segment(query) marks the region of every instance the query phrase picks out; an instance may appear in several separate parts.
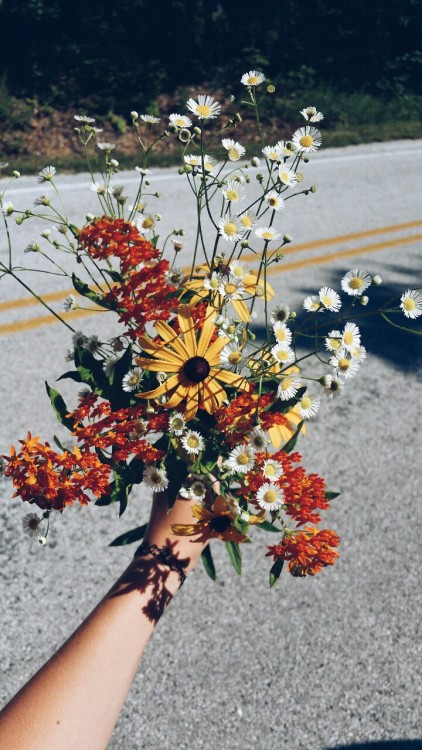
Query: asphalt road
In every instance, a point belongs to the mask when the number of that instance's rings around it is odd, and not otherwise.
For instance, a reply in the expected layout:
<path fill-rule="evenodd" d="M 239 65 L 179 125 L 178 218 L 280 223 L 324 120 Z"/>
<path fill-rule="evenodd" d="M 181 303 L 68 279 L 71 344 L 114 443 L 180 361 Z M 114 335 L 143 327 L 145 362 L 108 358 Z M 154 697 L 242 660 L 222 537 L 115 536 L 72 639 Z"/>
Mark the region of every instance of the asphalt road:
<path fill-rule="evenodd" d="M 336 529 L 342 538 L 340 561 L 314 579 L 293 579 L 285 573 L 275 589 L 267 589 L 268 561 L 264 556 L 263 535 L 244 551 L 244 573 L 240 580 L 231 568 L 224 545 L 213 544 L 219 579 L 214 585 L 200 567 L 191 576 L 160 623 L 144 657 L 109 747 L 113 750 L 157 750 L 205 748 L 209 750 L 322 750 L 373 741 L 403 740 L 403 750 L 422 748 L 420 604 L 420 519 L 422 386 L 420 341 L 374 320 L 362 332 L 370 356 L 341 399 L 326 403 L 299 446 L 308 469 L 325 475 L 331 489 L 342 490 L 322 524 Z M 405 141 L 322 151 L 307 165 L 307 184 L 317 184 L 317 194 L 291 201 L 282 216 L 281 228 L 295 238 L 278 273 L 271 278 L 278 298 L 299 309 L 304 296 L 327 284 L 337 287 L 345 270 L 358 266 L 385 278 L 378 297 L 421 284 L 422 223 L 419 186 L 422 142 Z M 0 698 L 6 701 L 71 632 L 105 592 L 131 556 L 129 551 L 107 547 L 111 538 L 147 519 L 149 498 L 144 491 L 137 492 L 126 514 L 118 520 L 116 508 L 71 508 L 54 521 L 48 545 L 42 549 L 23 537 L 20 523 L 28 508 L 12 498 L 10 483 L 0 481 L 2 535 L 0 566 L 3 580 L 0 599 L 2 672 Z M 45 322 L 41 308 L 23 301 L 27 294 L 10 280 L 0 280 L 0 330 L 2 353 L 0 376 L 1 412 L 0 452 L 4 452 L 29 430 L 49 440 L 58 429 L 44 390 L 44 379 L 52 383 L 66 368 L 64 357 L 71 335 L 58 323 Z M 188 260 L 193 212 L 176 170 L 158 170 L 150 177 L 154 190 L 162 190 L 163 234 L 174 226 L 187 228 L 186 251 L 180 263 Z M 61 177 L 64 200 L 76 224 L 94 204 L 85 175 Z M 53 295 L 52 304 L 58 311 L 69 288 L 68 280 L 32 273 L 27 276 L 44 295 Z M 41 190 L 32 177 L 13 182 L 10 198 L 16 206 L 29 207 Z M 87 333 L 110 333 L 109 317 L 88 315 L 66 320 Z M 17 262 L 39 261 L 37 256 L 21 254 L 35 232 L 26 224 L 16 231 Z M 76 393 L 69 383 L 62 389 L 70 404 Z M 123 173 L 116 184 L 133 179 L 133 173 Z M 5 236 L 0 235 L 2 257 Z"/>

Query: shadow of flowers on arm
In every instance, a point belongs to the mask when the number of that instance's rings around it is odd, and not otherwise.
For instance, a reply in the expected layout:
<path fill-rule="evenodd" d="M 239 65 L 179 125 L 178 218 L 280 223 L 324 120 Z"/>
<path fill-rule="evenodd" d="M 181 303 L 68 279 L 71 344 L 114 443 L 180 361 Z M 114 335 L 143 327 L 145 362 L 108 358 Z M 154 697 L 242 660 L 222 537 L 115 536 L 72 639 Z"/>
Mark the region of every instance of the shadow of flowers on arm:
<path fill-rule="evenodd" d="M 174 578 L 178 573 L 172 570 L 158 558 L 148 555 L 134 556 L 132 562 L 111 590 L 108 596 L 111 598 L 123 595 L 135 590 L 148 597 L 142 608 L 142 611 L 151 622 L 157 623 L 175 593 Z M 177 550 L 177 542 L 172 542 L 167 538 L 165 547 L 185 570 L 189 566 L 190 557 L 180 558 Z M 172 586 L 169 580 L 171 576 Z"/>

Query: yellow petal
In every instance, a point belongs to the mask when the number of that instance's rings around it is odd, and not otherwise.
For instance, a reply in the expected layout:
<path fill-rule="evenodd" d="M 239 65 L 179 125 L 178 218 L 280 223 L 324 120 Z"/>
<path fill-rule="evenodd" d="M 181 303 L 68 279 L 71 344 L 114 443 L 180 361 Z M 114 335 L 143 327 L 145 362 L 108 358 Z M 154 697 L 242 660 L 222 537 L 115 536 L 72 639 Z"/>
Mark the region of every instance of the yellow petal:
<path fill-rule="evenodd" d="M 186 397 L 186 408 L 184 414 L 186 421 L 193 419 L 197 412 L 199 405 L 199 384 L 191 384 L 188 389 Z"/>
<path fill-rule="evenodd" d="M 154 325 L 157 331 L 162 338 L 179 356 L 183 364 L 191 356 L 187 348 L 181 339 L 179 334 L 178 334 L 166 323 L 162 321 L 156 321 Z"/>
<path fill-rule="evenodd" d="M 160 361 L 156 361 L 148 358 L 136 357 L 135 360 L 137 365 L 146 370 L 157 372 L 172 372 L 174 373 L 180 369 L 180 364 L 174 364 L 170 362 Z"/>
<path fill-rule="evenodd" d="M 175 388 L 180 382 L 180 374 L 176 374 L 171 377 L 164 383 L 158 387 L 152 390 L 145 392 L 135 393 L 136 397 L 143 398 L 153 399 L 157 398 L 162 395 L 167 393 L 171 390 Z"/>
<path fill-rule="evenodd" d="M 213 519 L 213 514 L 208 509 L 203 506 L 197 504 L 192 507 L 192 515 L 196 518 L 201 521 L 205 520 L 209 521 Z"/>
<path fill-rule="evenodd" d="M 187 305 L 179 305 L 177 315 L 181 331 L 184 337 L 184 342 L 188 350 L 190 358 L 191 357 L 197 356 L 197 344 L 194 326 L 194 322 L 191 313 L 191 308 Z"/>
<path fill-rule="evenodd" d="M 140 344 L 143 350 L 154 357 L 163 359 L 168 362 L 174 363 L 174 364 L 179 366 L 187 360 L 183 360 L 174 352 L 162 345 L 158 346 L 149 340 L 141 336 L 139 339 Z"/>
<path fill-rule="evenodd" d="M 211 345 L 208 350 L 204 355 L 208 361 L 210 365 L 215 365 L 220 364 L 220 353 L 224 346 L 229 343 L 230 339 L 224 336 L 219 336 Z"/>
<path fill-rule="evenodd" d="M 234 373 L 227 370 L 222 369 L 215 373 L 216 379 L 235 387 L 239 387 L 243 389 L 248 391 L 250 387 L 246 380 L 245 380 L 243 376 Z"/>
<path fill-rule="evenodd" d="M 242 321 L 243 322 L 250 322 L 250 314 L 248 308 L 243 300 L 230 300 L 237 314 Z"/>
<path fill-rule="evenodd" d="M 182 524 L 175 524 L 171 526 L 173 534 L 185 536 L 186 535 L 195 535 L 200 533 L 200 529 L 197 528 L 197 524 L 186 525 Z"/>
<path fill-rule="evenodd" d="M 176 390 L 172 395 L 165 405 L 166 408 L 172 409 L 179 405 L 181 401 L 185 399 L 189 390 L 190 385 L 186 385 L 187 381 L 182 381 L 179 385 Z"/>
<path fill-rule="evenodd" d="M 215 316 L 215 310 L 212 306 L 208 306 L 206 311 L 204 323 L 201 332 L 197 348 L 198 356 L 204 357 L 206 355 L 209 343 L 215 330 L 215 326 L 212 322 Z"/>
<path fill-rule="evenodd" d="M 216 400 L 217 404 L 217 408 L 221 407 L 224 400 L 227 396 L 225 389 L 212 377 L 210 376 L 204 381 Z"/>

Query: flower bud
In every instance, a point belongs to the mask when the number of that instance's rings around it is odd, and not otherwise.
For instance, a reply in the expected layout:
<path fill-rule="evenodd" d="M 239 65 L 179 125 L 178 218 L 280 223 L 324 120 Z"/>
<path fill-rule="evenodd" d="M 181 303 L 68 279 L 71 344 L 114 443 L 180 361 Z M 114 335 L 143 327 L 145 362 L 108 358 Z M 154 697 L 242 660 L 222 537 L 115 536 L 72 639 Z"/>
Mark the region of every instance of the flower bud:
<path fill-rule="evenodd" d="M 183 167 L 182 173 L 185 172 L 183 173 L 189 174 L 193 172 L 193 170 L 192 166 L 187 164 L 184 168 Z"/>
<path fill-rule="evenodd" d="M 88 222 L 92 222 L 94 219 L 95 218 L 93 214 L 91 213 L 87 213 L 86 216 L 86 221 Z"/>
<path fill-rule="evenodd" d="M 186 232 L 185 229 L 181 229 L 179 232 L 180 236 L 185 236 Z"/>
<path fill-rule="evenodd" d="M 197 126 L 195 126 L 193 130 L 193 132 L 197 135 L 201 135 L 201 129 Z"/>
<path fill-rule="evenodd" d="M 382 284 L 382 277 L 378 274 L 377 274 L 373 276 L 372 280 L 372 284 L 375 284 L 373 285 L 378 286 Z"/>
<path fill-rule="evenodd" d="M 316 193 L 316 186 L 311 186 L 310 191 L 312 193 Z"/>
<path fill-rule="evenodd" d="M 276 257 L 275 255 L 276 261 L 279 261 L 283 259 L 284 258 L 284 254 L 280 252 L 277 252 Z"/>
<path fill-rule="evenodd" d="M 310 162 L 309 161 L 309 157 L 305 156 L 303 158 L 303 162 L 306 163 Z"/>
<path fill-rule="evenodd" d="M 188 143 L 191 140 L 192 136 L 191 132 L 186 128 L 182 128 L 179 133 L 178 137 L 180 141 L 184 143 Z"/>
<path fill-rule="evenodd" d="M 293 241 L 293 237 L 291 235 L 287 234 L 286 233 L 283 237 L 283 242 L 286 244 L 291 243 Z"/>
<path fill-rule="evenodd" d="M 51 230 L 47 229 L 44 229 L 40 234 L 40 236 L 46 239 L 48 239 L 51 233 Z"/>
<path fill-rule="evenodd" d="M 249 241 L 245 239 L 241 241 L 241 247 L 243 248 L 247 248 L 249 245 Z"/>
<path fill-rule="evenodd" d="M 159 191 L 158 191 L 155 193 L 155 197 L 158 198 L 162 197 L 161 196 L 161 192 Z"/>
<path fill-rule="evenodd" d="M 237 122 L 241 123 L 242 122 L 242 118 L 240 114 L 238 113 L 235 114 L 235 120 L 236 118 Z"/>
<path fill-rule="evenodd" d="M 271 94 L 273 94 L 275 91 L 275 86 L 271 84 L 270 83 L 267 87 L 267 92 Z"/>
<path fill-rule="evenodd" d="M 177 132 L 178 130 L 177 126 L 173 123 L 170 123 L 168 126 L 168 131 L 173 134 Z"/>
<path fill-rule="evenodd" d="M 264 178 L 263 174 L 262 173 L 258 173 L 256 176 L 256 178 L 258 182 L 262 182 Z"/>
<path fill-rule="evenodd" d="M 260 159 L 258 157 L 254 156 L 251 160 L 251 165 L 254 167 L 259 167 L 260 163 Z"/>
<path fill-rule="evenodd" d="M 156 213 L 155 216 L 156 221 L 161 221 L 162 219 L 162 215 L 160 213 Z"/>
<path fill-rule="evenodd" d="M 130 112 L 130 115 L 133 121 L 134 121 L 138 120 L 139 116 L 138 112 L 134 110 Z"/>
<path fill-rule="evenodd" d="M 289 318 L 293 320 L 297 317 L 297 313 L 295 311 L 291 311 L 289 314 Z"/>
<path fill-rule="evenodd" d="M 18 170 L 14 170 L 12 173 L 12 176 L 17 179 L 18 178 L 22 175 L 21 174 Z"/>
<path fill-rule="evenodd" d="M 19 216 L 15 218 L 15 222 L 17 225 L 21 225 L 23 223 L 24 219 L 22 216 Z"/>
<path fill-rule="evenodd" d="M 185 168 L 183 167 L 179 167 L 178 172 L 181 176 L 182 175 L 185 173 Z"/>
<path fill-rule="evenodd" d="M 367 305 L 369 301 L 369 297 L 365 295 L 364 295 L 362 296 L 361 296 L 359 301 L 362 306 L 366 306 Z"/>
<path fill-rule="evenodd" d="M 119 162 L 115 159 L 111 159 L 109 164 L 115 168 L 117 168 L 119 166 Z"/>

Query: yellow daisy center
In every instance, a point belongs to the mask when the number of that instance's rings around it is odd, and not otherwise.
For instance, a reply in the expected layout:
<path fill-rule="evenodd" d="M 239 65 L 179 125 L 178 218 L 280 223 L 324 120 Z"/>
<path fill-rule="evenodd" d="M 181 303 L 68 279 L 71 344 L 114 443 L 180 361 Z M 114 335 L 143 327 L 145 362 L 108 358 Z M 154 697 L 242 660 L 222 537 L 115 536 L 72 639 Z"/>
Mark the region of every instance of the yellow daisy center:
<path fill-rule="evenodd" d="M 413 298 L 407 297 L 403 302 L 403 306 L 406 311 L 412 311 L 416 308 L 416 304 Z"/>
<path fill-rule="evenodd" d="M 191 490 L 195 496 L 200 497 L 203 495 L 203 489 L 202 485 L 198 484 L 194 485 L 192 485 Z"/>
<path fill-rule="evenodd" d="M 212 162 L 204 162 L 204 167 L 206 171 L 211 171 L 213 169 L 214 165 Z"/>
<path fill-rule="evenodd" d="M 235 160 L 239 158 L 239 154 L 237 149 L 235 147 L 231 147 L 228 152 L 228 155 L 230 159 Z"/>
<path fill-rule="evenodd" d="M 228 358 L 229 363 L 235 365 L 239 363 L 242 359 L 242 355 L 240 351 L 236 351 L 231 353 Z"/>
<path fill-rule="evenodd" d="M 248 77 L 247 81 L 249 85 L 257 85 L 259 80 L 257 76 L 251 76 L 249 77 Z"/>
<path fill-rule="evenodd" d="M 329 340 L 330 345 L 332 349 L 339 349 L 341 345 L 341 343 L 339 339 L 331 338 Z M 349 343 L 346 341 L 346 337 L 345 339 L 345 343 Z"/>
<path fill-rule="evenodd" d="M 276 151 L 270 151 L 268 155 L 268 157 L 270 160 L 274 160 L 274 161 L 278 159 L 279 157 L 279 153 Z"/>
<path fill-rule="evenodd" d="M 354 338 L 353 334 L 349 331 L 346 331 L 344 335 L 344 343 L 347 345 L 349 345 L 353 343 Z"/>
<path fill-rule="evenodd" d="M 252 226 L 252 221 L 249 216 L 245 216 L 241 218 L 241 223 L 244 227 L 248 228 Z"/>
<path fill-rule="evenodd" d="M 265 493 L 264 498 L 266 502 L 271 504 L 274 503 L 277 499 L 277 493 L 273 490 L 267 490 Z"/>
<path fill-rule="evenodd" d="M 214 290 L 218 289 L 219 284 L 219 280 L 216 278 L 211 278 L 210 283 L 210 288 Z"/>
<path fill-rule="evenodd" d="M 234 284 L 230 283 L 226 283 L 224 286 L 225 293 L 230 295 L 235 293 L 236 291 L 236 287 Z"/>
<path fill-rule="evenodd" d="M 275 336 L 278 341 L 282 342 L 287 340 L 287 338 L 286 331 L 283 329 L 279 329 L 275 331 Z"/>
<path fill-rule="evenodd" d="M 290 379 L 286 379 L 282 381 L 280 385 L 281 390 L 283 390 L 284 391 L 289 389 L 292 383 L 292 380 Z"/>
<path fill-rule="evenodd" d="M 306 396 L 302 398 L 301 402 L 301 406 L 303 409 L 307 409 L 312 405 L 312 401 L 310 397 L 308 396 Z"/>
<path fill-rule="evenodd" d="M 179 430 L 183 429 L 184 425 L 183 421 L 179 418 L 176 418 L 172 420 L 172 428 L 175 430 Z"/>
<path fill-rule="evenodd" d="M 149 229 L 154 226 L 154 221 L 152 218 L 148 217 L 144 219 L 142 223 L 142 227 L 145 229 Z"/>
<path fill-rule="evenodd" d="M 228 201 L 235 201 L 239 199 L 239 192 L 233 189 L 230 189 L 226 191 L 226 197 Z"/>
<path fill-rule="evenodd" d="M 275 470 L 274 466 L 270 464 L 265 467 L 265 471 L 264 472 L 265 476 L 270 477 L 274 476 L 275 474 Z"/>
<path fill-rule="evenodd" d="M 276 353 L 276 357 L 279 361 L 283 362 L 287 361 L 289 354 L 288 352 L 284 350 L 281 350 Z"/>
<path fill-rule="evenodd" d="M 354 289 L 358 289 L 362 287 L 363 282 L 361 278 L 354 276 L 349 282 L 349 284 L 350 288 Z"/>
<path fill-rule="evenodd" d="M 129 380 L 130 385 L 137 385 L 137 384 L 139 381 L 139 375 L 137 374 L 132 374 Z"/>
<path fill-rule="evenodd" d="M 242 267 L 240 266 L 234 266 L 232 269 L 232 274 L 238 278 L 242 278 L 244 274 L 244 271 Z"/>
<path fill-rule="evenodd" d="M 338 362 L 339 369 L 343 371 L 347 371 L 348 370 L 350 366 L 350 362 L 349 360 L 345 358 L 341 358 Z"/>
<path fill-rule="evenodd" d="M 227 236 L 234 236 L 237 232 L 237 227 L 235 223 L 231 222 L 227 222 L 224 226 L 224 231 Z"/>
<path fill-rule="evenodd" d="M 237 462 L 241 465 L 247 465 L 249 462 L 250 458 L 248 454 L 246 453 L 240 453 L 237 458 Z"/>
<path fill-rule="evenodd" d="M 300 145 L 305 148 L 312 146 L 314 142 L 314 138 L 311 135 L 307 134 L 309 135 L 305 135 L 300 138 Z"/>
<path fill-rule="evenodd" d="M 331 297 L 327 295 L 324 295 L 321 299 L 322 303 L 327 307 L 329 307 L 331 306 L 333 301 Z"/>
<path fill-rule="evenodd" d="M 280 173 L 280 177 L 281 181 L 285 182 L 289 182 L 289 173 L 286 171 L 284 171 Z"/>
<path fill-rule="evenodd" d="M 185 124 L 185 120 L 182 118 L 176 118 L 175 122 L 177 126 L 183 127 Z"/>
<path fill-rule="evenodd" d="M 187 441 L 187 445 L 191 448 L 197 448 L 199 445 L 199 440 L 197 436 L 193 435 L 192 435 L 188 437 Z"/>
<path fill-rule="evenodd" d="M 273 238 L 274 234 L 274 233 L 270 231 L 267 231 L 262 233 L 262 238 L 266 240 L 270 240 Z"/>
<path fill-rule="evenodd" d="M 197 114 L 198 114 L 204 117 L 208 117 L 211 113 L 211 109 L 210 106 L 203 104 L 198 104 L 197 107 Z"/>

